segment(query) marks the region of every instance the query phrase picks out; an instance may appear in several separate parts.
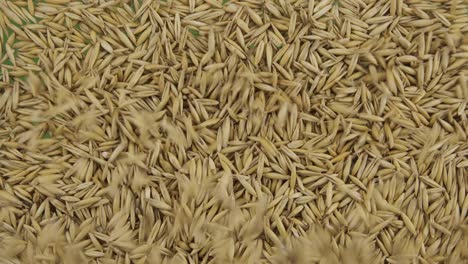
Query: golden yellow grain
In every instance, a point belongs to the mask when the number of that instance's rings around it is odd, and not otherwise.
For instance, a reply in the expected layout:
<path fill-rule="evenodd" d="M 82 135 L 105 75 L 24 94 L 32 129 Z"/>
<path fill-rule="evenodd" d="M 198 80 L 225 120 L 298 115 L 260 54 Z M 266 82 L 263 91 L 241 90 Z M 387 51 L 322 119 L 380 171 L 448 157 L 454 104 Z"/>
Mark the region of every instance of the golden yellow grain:
<path fill-rule="evenodd" d="M 468 41 L 464 34 L 468 21 L 464 1 L 390 1 L 264 1 L 111 1 L 96 3 L 67 0 L 38 1 L 0 2 L 0 155 L 0 195 L 2 227 L 0 249 L 11 263 L 57 262 L 150 263 L 290 263 L 341 263 L 380 263 L 441 262 L 466 263 L 461 225 L 468 214 L 466 187 L 467 150 L 466 117 Z"/>

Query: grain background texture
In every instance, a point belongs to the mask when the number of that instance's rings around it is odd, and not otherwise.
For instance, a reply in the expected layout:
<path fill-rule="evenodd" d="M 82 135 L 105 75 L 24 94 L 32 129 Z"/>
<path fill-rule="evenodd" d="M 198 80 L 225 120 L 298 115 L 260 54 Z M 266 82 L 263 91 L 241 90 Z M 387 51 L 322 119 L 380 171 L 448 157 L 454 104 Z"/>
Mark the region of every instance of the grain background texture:
<path fill-rule="evenodd" d="M 0 263 L 190 264 L 259 263 L 289 264 L 468 263 L 468 108 L 468 3 L 463 0 L 31 0 L 0 0 Z"/>

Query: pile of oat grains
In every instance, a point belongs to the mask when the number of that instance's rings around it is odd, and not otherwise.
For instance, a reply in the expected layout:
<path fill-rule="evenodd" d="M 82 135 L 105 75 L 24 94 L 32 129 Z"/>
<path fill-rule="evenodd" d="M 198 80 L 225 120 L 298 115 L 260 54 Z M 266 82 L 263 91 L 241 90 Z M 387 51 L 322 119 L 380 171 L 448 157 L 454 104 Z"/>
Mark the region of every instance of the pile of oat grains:
<path fill-rule="evenodd" d="M 224 263 L 464 263 L 468 261 L 468 118 L 468 2 L 461 0 L 240 0 L 0 0 L 0 263 L 165 263 L 169 264 Z"/>

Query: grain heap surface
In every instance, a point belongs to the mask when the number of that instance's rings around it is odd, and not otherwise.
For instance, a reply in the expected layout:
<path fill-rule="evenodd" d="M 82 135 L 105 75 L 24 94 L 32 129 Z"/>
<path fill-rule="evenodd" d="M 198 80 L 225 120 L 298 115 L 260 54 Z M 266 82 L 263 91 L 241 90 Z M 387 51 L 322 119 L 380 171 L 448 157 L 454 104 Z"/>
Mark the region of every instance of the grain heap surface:
<path fill-rule="evenodd" d="M 468 145 L 467 141 L 468 63 L 468 2 L 461 0 L 247 0 L 105 0 L 0 0 L 0 263 L 246 263 L 468 263 Z"/>

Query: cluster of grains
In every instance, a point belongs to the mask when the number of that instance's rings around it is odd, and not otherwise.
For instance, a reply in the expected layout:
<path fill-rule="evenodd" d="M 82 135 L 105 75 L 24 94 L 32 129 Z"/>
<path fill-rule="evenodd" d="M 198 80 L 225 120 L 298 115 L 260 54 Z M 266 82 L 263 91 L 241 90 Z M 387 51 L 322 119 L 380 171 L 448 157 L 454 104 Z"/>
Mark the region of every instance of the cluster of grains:
<path fill-rule="evenodd" d="M 0 0 L 0 263 L 154 263 L 181 264 L 216 263 L 468 263 L 468 108 L 468 3 L 461 0 L 41 0 Z"/>

